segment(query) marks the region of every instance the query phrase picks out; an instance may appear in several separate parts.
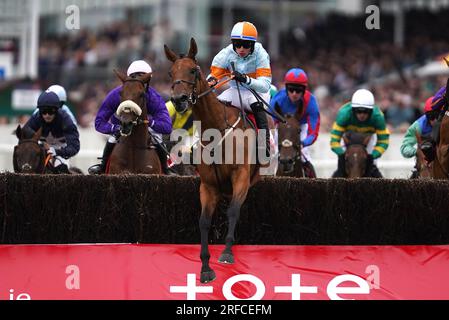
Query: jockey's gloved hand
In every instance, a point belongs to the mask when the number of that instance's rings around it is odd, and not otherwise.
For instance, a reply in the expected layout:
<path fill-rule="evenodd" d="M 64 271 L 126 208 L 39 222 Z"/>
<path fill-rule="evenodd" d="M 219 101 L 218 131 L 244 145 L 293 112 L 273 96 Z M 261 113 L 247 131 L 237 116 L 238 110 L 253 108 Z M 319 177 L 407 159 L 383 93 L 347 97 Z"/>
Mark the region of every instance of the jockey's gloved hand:
<path fill-rule="evenodd" d="M 55 147 L 51 147 L 47 150 L 47 154 L 52 155 L 50 156 L 54 157 L 56 156 L 56 152 L 54 148 Z"/>
<path fill-rule="evenodd" d="M 211 87 L 216 85 L 218 81 L 216 78 L 211 75 L 210 75 L 206 78 L 206 82 L 207 81 L 209 86 Z"/>
<path fill-rule="evenodd" d="M 247 83 L 248 81 L 248 76 L 240 73 L 241 72 L 236 71 L 233 71 L 234 79 L 239 82 L 243 83 Z"/>

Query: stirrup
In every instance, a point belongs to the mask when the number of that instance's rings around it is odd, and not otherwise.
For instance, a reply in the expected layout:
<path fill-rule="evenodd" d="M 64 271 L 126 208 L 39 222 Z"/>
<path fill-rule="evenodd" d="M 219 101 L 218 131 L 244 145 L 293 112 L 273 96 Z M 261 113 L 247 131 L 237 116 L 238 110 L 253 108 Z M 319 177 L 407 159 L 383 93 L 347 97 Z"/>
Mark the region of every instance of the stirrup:
<path fill-rule="evenodd" d="M 104 171 L 101 164 L 97 164 L 95 165 L 94 165 L 88 168 L 88 173 L 94 175 L 103 174 L 104 172 Z"/>

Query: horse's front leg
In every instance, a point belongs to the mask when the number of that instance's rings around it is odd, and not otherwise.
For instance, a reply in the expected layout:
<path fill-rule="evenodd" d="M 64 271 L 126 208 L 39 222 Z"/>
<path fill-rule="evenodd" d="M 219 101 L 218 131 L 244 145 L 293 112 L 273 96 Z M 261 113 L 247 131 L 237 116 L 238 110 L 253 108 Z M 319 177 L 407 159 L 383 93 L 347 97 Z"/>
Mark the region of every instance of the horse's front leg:
<path fill-rule="evenodd" d="M 201 251 L 200 256 L 202 264 L 200 279 L 200 283 L 205 283 L 213 281 L 216 277 L 215 272 L 209 267 L 210 253 L 208 247 L 208 237 L 211 224 L 212 217 L 215 211 L 219 198 L 219 194 L 215 187 L 201 183 L 200 188 L 200 199 L 202 207 L 202 210 L 199 222 L 199 224 L 201 235 Z"/>
<path fill-rule="evenodd" d="M 241 207 L 245 200 L 249 189 L 250 184 L 249 173 L 244 170 L 240 170 L 232 175 L 233 194 L 231 202 L 229 207 L 226 213 L 228 218 L 228 230 L 225 242 L 225 248 L 220 257 L 218 261 L 221 263 L 230 264 L 234 263 L 234 257 L 232 251 L 232 246 L 235 240 L 234 236 L 236 224 L 239 218 L 240 212 Z"/>

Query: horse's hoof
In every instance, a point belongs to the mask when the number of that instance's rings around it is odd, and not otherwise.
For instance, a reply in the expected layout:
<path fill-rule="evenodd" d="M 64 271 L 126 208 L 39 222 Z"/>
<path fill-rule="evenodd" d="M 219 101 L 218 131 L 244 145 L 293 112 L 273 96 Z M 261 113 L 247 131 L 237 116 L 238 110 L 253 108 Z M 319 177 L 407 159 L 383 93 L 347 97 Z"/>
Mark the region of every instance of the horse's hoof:
<path fill-rule="evenodd" d="M 222 253 L 218 260 L 219 263 L 228 264 L 233 264 L 234 262 L 234 257 L 232 253 Z"/>
<path fill-rule="evenodd" d="M 213 270 L 209 270 L 211 271 L 201 272 L 200 278 L 200 282 L 203 283 L 208 283 L 216 279 L 216 275 L 214 271 Z"/>

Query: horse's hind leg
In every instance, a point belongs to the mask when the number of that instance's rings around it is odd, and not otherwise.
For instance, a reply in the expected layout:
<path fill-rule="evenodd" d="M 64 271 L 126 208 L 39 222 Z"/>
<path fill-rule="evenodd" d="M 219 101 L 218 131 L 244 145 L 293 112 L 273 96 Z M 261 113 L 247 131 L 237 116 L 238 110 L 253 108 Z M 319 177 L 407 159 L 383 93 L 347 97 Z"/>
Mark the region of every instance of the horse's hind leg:
<path fill-rule="evenodd" d="M 240 212 L 241 207 L 246 198 L 249 188 L 249 179 L 250 178 L 246 179 L 241 175 L 234 174 L 232 179 L 233 181 L 233 196 L 229 207 L 226 213 L 228 218 L 228 231 L 225 242 L 225 248 L 218 260 L 221 263 L 231 264 L 234 263 L 234 257 L 232 251 L 232 246 L 235 240 L 234 236 L 236 224 L 239 218 Z"/>
<path fill-rule="evenodd" d="M 216 277 L 215 272 L 209 267 L 210 253 L 208 247 L 208 236 L 211 224 L 212 217 L 214 213 L 219 199 L 219 195 L 217 191 L 212 187 L 201 183 L 200 188 L 200 197 L 202 208 L 199 224 L 201 235 L 201 251 L 200 256 L 202 263 L 201 273 L 200 278 L 200 283 L 205 283 L 213 281 Z"/>

